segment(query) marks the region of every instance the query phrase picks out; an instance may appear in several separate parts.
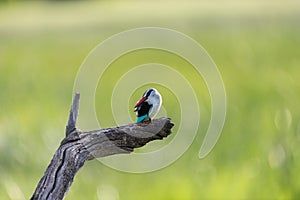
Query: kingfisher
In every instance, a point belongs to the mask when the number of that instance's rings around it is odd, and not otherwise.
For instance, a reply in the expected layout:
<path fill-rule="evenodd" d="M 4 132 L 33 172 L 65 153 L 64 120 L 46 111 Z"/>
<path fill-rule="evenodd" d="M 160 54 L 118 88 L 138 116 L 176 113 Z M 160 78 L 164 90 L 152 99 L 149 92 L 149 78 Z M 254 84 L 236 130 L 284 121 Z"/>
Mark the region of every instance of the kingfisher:
<path fill-rule="evenodd" d="M 135 113 L 136 111 L 137 119 L 137 123 L 140 123 L 147 120 L 151 121 L 151 117 L 152 119 L 158 112 L 160 108 L 162 103 L 162 99 L 160 94 L 157 90 L 153 88 L 148 88 L 144 93 L 142 97 L 136 104 L 134 108 Z"/>

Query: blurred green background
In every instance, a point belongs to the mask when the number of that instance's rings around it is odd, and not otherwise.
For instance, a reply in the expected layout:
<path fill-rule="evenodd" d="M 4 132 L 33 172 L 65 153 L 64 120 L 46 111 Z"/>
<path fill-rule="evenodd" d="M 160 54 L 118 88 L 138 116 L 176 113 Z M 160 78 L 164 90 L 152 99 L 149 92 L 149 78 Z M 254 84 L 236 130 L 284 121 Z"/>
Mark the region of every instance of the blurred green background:
<path fill-rule="evenodd" d="M 190 36 L 199 42 L 208 52 L 218 66 L 224 80 L 228 101 L 227 119 L 222 135 L 212 152 L 203 160 L 198 160 L 198 154 L 210 117 L 210 100 L 204 83 L 198 80 L 192 70 L 184 70 L 184 74 L 198 90 L 197 94 L 201 108 L 201 120 L 198 133 L 192 145 L 184 155 L 170 166 L 158 171 L 144 174 L 131 174 L 116 171 L 105 166 L 96 160 L 87 162 L 77 175 L 65 199 L 237 199 L 296 199 L 300 197 L 300 103 L 300 5 L 299 1 L 248 1 L 115 1 L 36 1 L 32 2 L 18 1 L 5 1 L 0 4 L 0 199 L 29 199 L 64 135 L 64 131 L 72 98 L 73 84 L 80 65 L 91 50 L 99 43 L 112 35 L 128 29 L 147 26 L 156 26 L 174 29 Z M 164 63 L 179 69 L 183 61 L 179 58 L 164 52 L 146 50 L 128 55 L 116 61 L 103 79 L 107 84 L 103 90 L 109 93 L 116 77 L 120 76 L 119 66 L 131 67 L 137 64 L 151 62 Z M 164 97 L 164 107 L 177 125 L 180 121 L 180 111 L 178 102 L 170 91 L 157 85 Z M 103 126 L 115 125 L 109 110 L 102 110 L 100 103 L 96 106 L 98 115 Z M 175 135 L 165 140 L 149 144 L 147 148 L 167 144 Z M 143 86 L 134 94 L 130 103 L 134 104 L 141 93 L 147 86 Z M 96 92 L 96 102 L 109 101 Z"/>

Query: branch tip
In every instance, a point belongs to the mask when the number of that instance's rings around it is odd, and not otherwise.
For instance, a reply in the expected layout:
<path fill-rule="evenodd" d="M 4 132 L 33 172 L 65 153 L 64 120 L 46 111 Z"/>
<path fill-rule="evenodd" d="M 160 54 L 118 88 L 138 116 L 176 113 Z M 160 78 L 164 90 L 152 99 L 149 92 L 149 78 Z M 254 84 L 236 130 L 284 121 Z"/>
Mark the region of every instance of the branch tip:
<path fill-rule="evenodd" d="M 80 93 L 76 93 L 75 92 L 73 101 L 70 111 L 69 116 L 68 123 L 66 127 L 66 136 L 67 136 L 72 132 L 75 130 L 76 130 L 76 124 L 78 116 L 79 105 Z"/>

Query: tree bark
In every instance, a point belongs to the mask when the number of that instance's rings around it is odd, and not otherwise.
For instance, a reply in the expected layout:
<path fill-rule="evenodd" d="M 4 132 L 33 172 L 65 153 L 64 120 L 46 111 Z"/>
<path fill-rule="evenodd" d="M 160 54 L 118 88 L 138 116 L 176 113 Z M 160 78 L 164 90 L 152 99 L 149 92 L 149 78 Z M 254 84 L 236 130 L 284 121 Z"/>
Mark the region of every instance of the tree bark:
<path fill-rule="evenodd" d="M 80 168 L 84 165 L 85 161 L 96 158 L 103 157 L 115 154 L 123 154 L 132 152 L 136 148 L 141 147 L 151 141 L 161 139 L 171 134 L 171 129 L 174 125 L 169 118 L 163 118 L 155 119 L 150 122 L 137 124 L 138 123 L 124 125 L 122 126 L 90 131 L 81 131 L 76 128 L 76 123 L 78 115 L 79 102 L 80 94 L 75 94 L 69 117 L 68 123 L 66 127 L 66 136 L 62 141 L 59 147 L 55 153 L 50 163 L 43 176 L 39 182 L 35 191 L 31 199 L 54 199 L 56 200 L 63 199 L 72 183 L 73 179 Z"/>

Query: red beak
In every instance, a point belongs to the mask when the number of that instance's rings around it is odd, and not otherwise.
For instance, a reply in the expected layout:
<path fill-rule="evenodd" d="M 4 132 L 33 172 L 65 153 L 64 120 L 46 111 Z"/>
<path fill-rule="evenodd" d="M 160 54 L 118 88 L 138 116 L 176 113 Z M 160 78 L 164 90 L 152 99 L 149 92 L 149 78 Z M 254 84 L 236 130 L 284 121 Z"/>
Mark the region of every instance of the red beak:
<path fill-rule="evenodd" d="M 135 108 L 137 107 L 147 99 L 146 97 L 143 97 L 136 103 Z"/>

